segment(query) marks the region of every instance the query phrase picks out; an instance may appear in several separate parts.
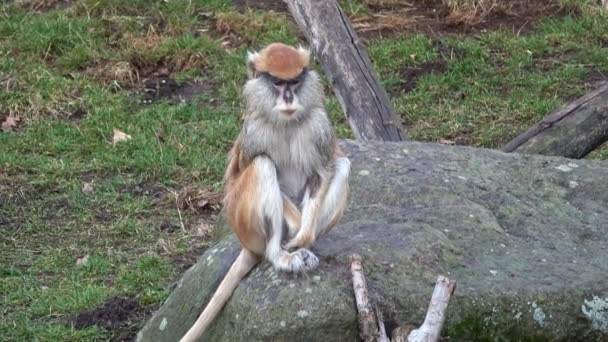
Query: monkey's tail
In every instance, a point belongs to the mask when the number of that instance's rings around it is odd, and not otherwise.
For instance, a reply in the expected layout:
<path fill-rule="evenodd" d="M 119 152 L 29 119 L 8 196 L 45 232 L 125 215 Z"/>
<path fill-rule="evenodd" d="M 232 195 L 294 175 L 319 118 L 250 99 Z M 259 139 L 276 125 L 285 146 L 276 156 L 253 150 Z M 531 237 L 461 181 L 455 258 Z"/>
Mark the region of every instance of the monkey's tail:
<path fill-rule="evenodd" d="M 179 342 L 193 342 L 199 339 L 226 303 L 240 282 L 251 269 L 260 262 L 260 258 L 246 249 L 242 249 L 239 255 L 220 284 L 218 288 L 207 305 L 194 324 Z"/>

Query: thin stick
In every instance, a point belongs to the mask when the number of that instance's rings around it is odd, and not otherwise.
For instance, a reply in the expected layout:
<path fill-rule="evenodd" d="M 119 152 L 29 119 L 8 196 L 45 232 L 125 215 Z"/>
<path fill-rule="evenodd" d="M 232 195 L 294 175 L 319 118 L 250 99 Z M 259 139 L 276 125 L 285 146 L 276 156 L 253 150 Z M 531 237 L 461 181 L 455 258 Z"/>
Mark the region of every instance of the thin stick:
<path fill-rule="evenodd" d="M 179 207 L 178 194 L 177 192 L 165 187 L 165 189 L 174 195 L 176 208 L 178 213 L 178 215 L 180 222 L 180 227 L 181 225 L 182 232 L 186 233 L 186 231 L 184 223 L 182 218 L 181 211 Z"/>
<path fill-rule="evenodd" d="M 361 339 L 366 342 L 373 342 L 378 334 L 377 324 L 374 313 L 371 308 L 369 301 L 367 287 L 365 277 L 363 272 L 362 259 L 359 255 L 353 254 L 351 257 L 351 268 L 353 285 L 357 307 L 358 313 L 359 334 Z"/>
<path fill-rule="evenodd" d="M 420 328 L 413 330 L 408 337 L 408 342 L 434 342 L 438 341 L 446 316 L 446 312 L 448 305 L 455 290 L 456 283 L 443 276 L 440 275 L 437 280 L 432 296 L 430 304 L 424 321 Z"/>

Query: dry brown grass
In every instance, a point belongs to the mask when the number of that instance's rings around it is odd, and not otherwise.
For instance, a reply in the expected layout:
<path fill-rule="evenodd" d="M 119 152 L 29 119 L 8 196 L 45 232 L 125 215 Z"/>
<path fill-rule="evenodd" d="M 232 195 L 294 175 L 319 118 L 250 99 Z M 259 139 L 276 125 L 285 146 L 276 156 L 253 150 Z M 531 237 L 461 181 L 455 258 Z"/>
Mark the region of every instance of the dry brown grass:
<path fill-rule="evenodd" d="M 121 87 L 130 86 L 139 83 L 140 80 L 138 71 L 127 61 L 122 61 L 118 62 L 106 62 L 90 67 L 85 70 L 85 74 L 92 76 L 99 80 L 106 82 L 116 83 L 116 85 Z"/>
<path fill-rule="evenodd" d="M 163 207 L 176 207 L 182 210 L 192 210 L 197 211 L 210 210 L 217 211 L 221 206 L 223 195 L 210 189 L 210 188 L 193 185 L 183 187 L 180 191 L 174 191 L 170 190 L 154 201 L 155 205 Z"/>
<path fill-rule="evenodd" d="M 528 27 L 540 17 L 563 15 L 567 13 L 577 13 L 581 10 L 575 5 L 565 3 L 559 0 L 411 0 L 407 1 L 397 0 L 361 0 L 369 10 L 352 14 L 353 25 L 365 38 L 398 35 L 408 32 L 426 32 L 433 35 L 438 33 L 445 34 L 465 34 L 481 29 L 491 29 L 501 27 L 506 27 L 520 30 Z"/>
<path fill-rule="evenodd" d="M 442 0 L 441 6 L 438 10 L 447 24 L 457 25 L 474 26 L 478 25 L 494 17 L 528 17 L 548 15 L 553 15 L 565 7 L 557 0 L 550 0 L 546 1 L 540 0 Z"/>
<path fill-rule="evenodd" d="M 105 83 L 109 83 L 118 88 L 131 88 L 141 86 L 143 81 L 150 76 L 168 76 L 173 73 L 190 70 L 194 68 L 203 69 L 209 65 L 209 59 L 201 52 L 190 49 L 179 49 L 174 46 L 174 38 L 154 31 L 150 31 L 144 34 L 139 33 L 125 33 L 120 40 L 124 53 L 114 60 L 102 60 L 86 68 L 85 73 Z"/>
<path fill-rule="evenodd" d="M 16 0 L 15 3 L 19 6 L 26 9 L 34 11 L 45 11 L 56 7 L 69 5 L 73 1 L 69 0 Z"/>
<path fill-rule="evenodd" d="M 382 11 L 366 15 L 362 15 L 352 18 L 353 27 L 360 33 L 364 35 L 369 34 L 381 33 L 384 31 L 404 31 L 410 29 L 419 21 L 425 18 L 413 13 L 409 8 L 396 11 Z"/>

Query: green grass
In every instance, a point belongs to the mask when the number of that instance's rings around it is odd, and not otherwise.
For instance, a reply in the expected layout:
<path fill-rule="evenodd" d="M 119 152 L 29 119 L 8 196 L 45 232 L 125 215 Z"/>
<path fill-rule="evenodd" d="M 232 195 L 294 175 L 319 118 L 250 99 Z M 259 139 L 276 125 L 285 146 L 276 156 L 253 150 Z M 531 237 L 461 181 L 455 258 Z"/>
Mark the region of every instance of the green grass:
<path fill-rule="evenodd" d="M 485 34 L 478 38 L 432 40 L 424 36 L 417 36 L 406 40 L 400 39 L 383 40 L 372 44 L 370 53 L 387 89 L 392 92 L 396 111 L 400 113 L 410 130 L 412 139 L 432 141 L 460 138 L 472 145 L 496 148 L 506 143 L 516 135 L 568 100 L 584 94 L 591 86 L 584 81 L 592 71 L 608 74 L 608 46 L 600 43 L 606 36 L 608 25 L 605 17 L 585 17 L 581 18 L 549 19 L 543 20 L 535 31 L 525 36 L 518 36 L 510 32 L 500 31 Z M 418 81 L 415 90 L 404 94 L 400 90 L 401 81 L 400 71 L 409 66 L 419 66 L 430 61 L 441 61 L 447 64 L 447 72 L 424 75 Z"/>
<path fill-rule="evenodd" d="M 163 1 L 80 0 L 66 7 L 33 12 L 25 5 L 4 2 L 0 14 L 0 118 L 9 113 L 22 119 L 16 132 L 0 133 L 0 244 L 0 340 L 108 340 L 120 332 L 93 327 L 74 329 L 69 320 L 81 311 L 94 309 L 115 297 L 134 297 L 144 309 L 153 310 L 166 298 L 184 263 L 192 262 L 208 240 L 196 231 L 202 219 L 208 224 L 214 218 L 189 210 L 177 211 L 176 207 L 155 205 L 153 194 L 192 185 L 220 190 L 226 153 L 240 126 L 240 90 L 245 77 L 244 55 L 248 48 L 259 48 L 273 40 L 296 44 L 301 38 L 285 14 L 237 9 L 227 0 Z M 560 105 L 590 89 L 586 79 L 591 72 L 608 74 L 608 18 L 590 7 L 577 17 L 546 18 L 529 33 L 518 35 L 505 31 L 485 32 L 477 36 L 432 38 L 420 35 L 370 41 L 369 50 L 372 61 L 413 139 L 428 141 L 451 139 L 475 146 L 498 147 Z M 166 67 L 177 80 L 196 79 L 210 86 L 186 103 L 162 101 L 141 105 L 142 77 Z M 421 75 L 412 91 L 404 92 L 402 71 L 408 67 L 420 67 L 432 63 L 445 64 L 445 72 Z M 326 105 L 340 137 L 350 137 L 350 130 L 336 98 L 329 93 Z M 350 15 L 369 14 L 369 9 L 359 1 L 341 1 Z M 132 136 L 131 140 L 112 145 L 114 127 Z M 594 153 L 593 158 L 608 159 L 605 148 Z M 92 183 L 93 193 L 82 192 L 83 183 Z"/>

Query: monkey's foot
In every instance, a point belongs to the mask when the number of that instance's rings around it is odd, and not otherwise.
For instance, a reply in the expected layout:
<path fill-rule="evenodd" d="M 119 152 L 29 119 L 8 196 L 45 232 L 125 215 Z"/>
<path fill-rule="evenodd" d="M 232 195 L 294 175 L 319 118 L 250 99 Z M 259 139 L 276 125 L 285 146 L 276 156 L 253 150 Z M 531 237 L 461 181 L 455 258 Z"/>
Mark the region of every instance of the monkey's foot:
<path fill-rule="evenodd" d="M 281 256 L 277 261 L 273 263 L 276 268 L 282 271 L 297 273 L 302 272 L 308 271 L 312 270 L 318 266 L 319 260 L 311 251 L 301 248 L 292 253 L 285 252 L 285 255 Z"/>

